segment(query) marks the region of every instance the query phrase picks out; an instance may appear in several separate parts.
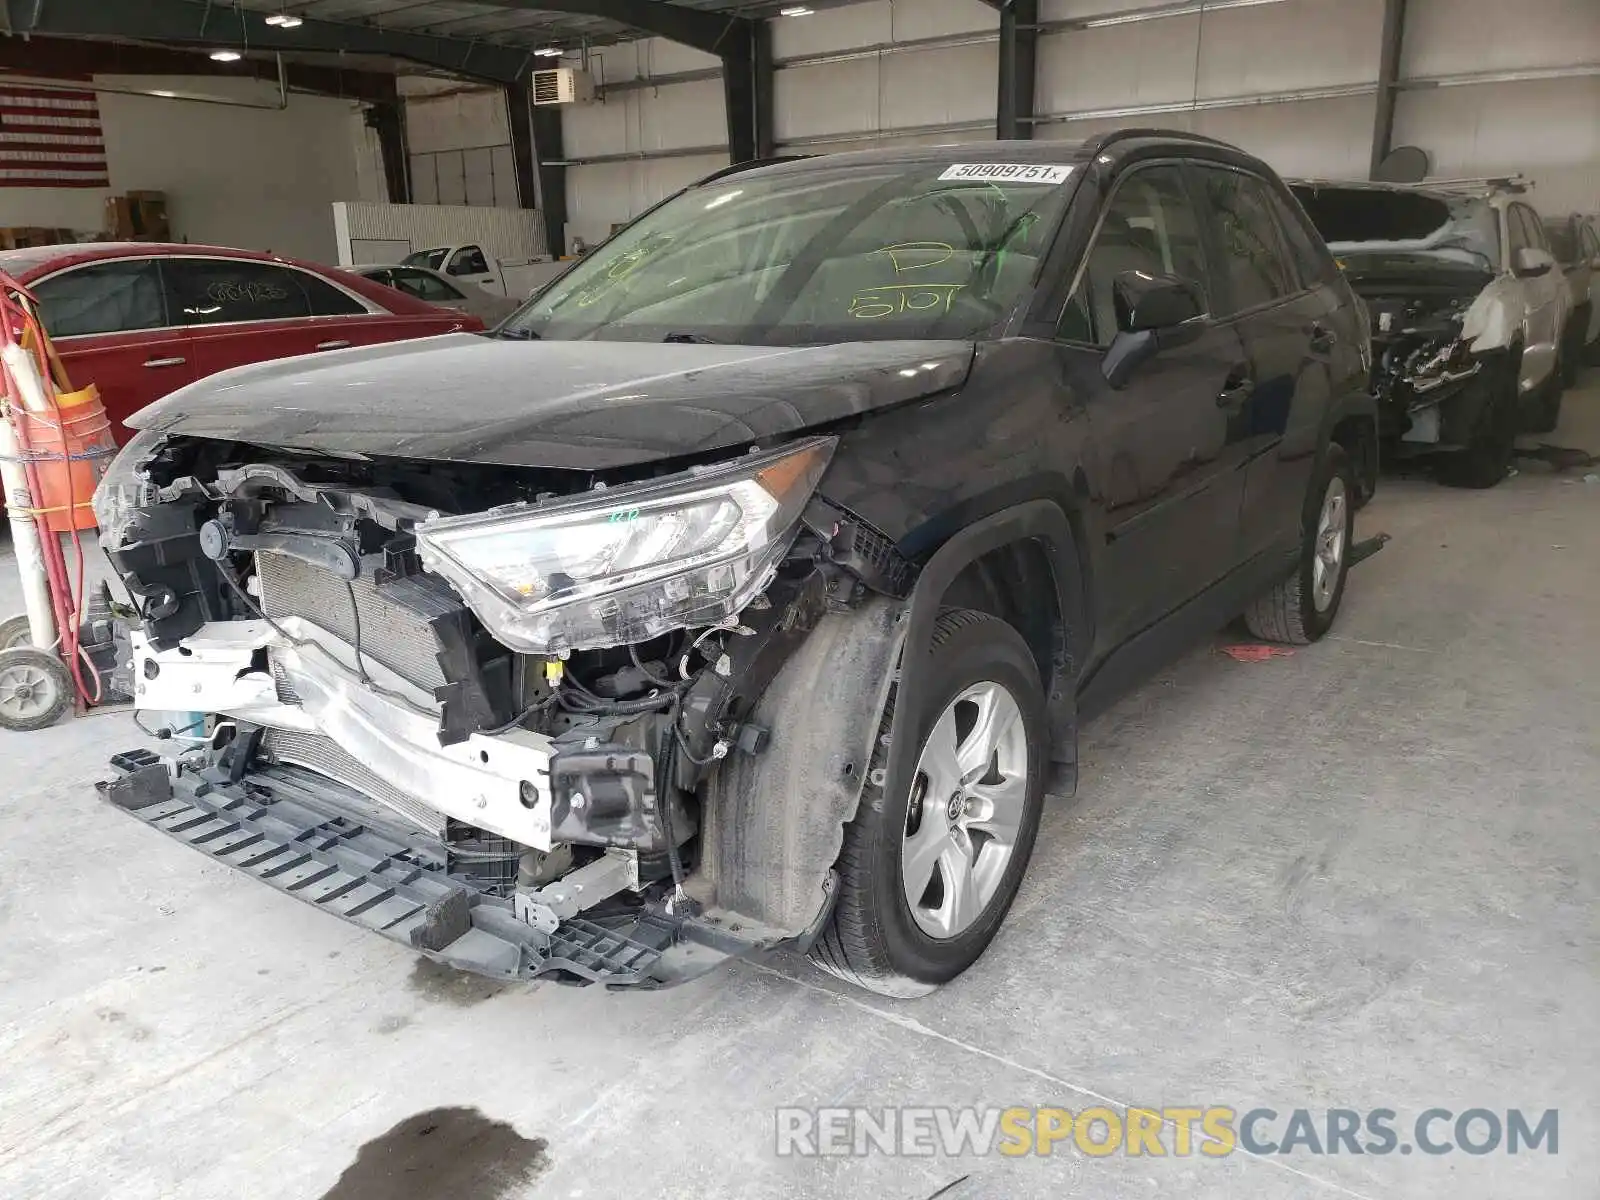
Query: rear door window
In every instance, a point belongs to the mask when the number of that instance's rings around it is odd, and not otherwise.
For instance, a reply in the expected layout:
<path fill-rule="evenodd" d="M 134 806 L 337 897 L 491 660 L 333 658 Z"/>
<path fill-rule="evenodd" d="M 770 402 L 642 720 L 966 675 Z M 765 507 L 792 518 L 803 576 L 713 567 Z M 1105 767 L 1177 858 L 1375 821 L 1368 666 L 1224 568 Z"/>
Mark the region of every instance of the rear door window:
<path fill-rule="evenodd" d="M 31 289 L 38 300 L 45 329 L 52 338 L 61 338 L 162 328 L 169 324 L 158 268 L 152 259 L 137 259 L 93 263 L 70 269 L 41 282 Z"/>
<path fill-rule="evenodd" d="M 1306 220 L 1277 192 L 1268 190 L 1273 210 L 1277 216 L 1292 263 L 1302 286 L 1313 287 L 1329 278 L 1332 267 L 1331 260 L 1320 240 L 1307 226 Z"/>
<path fill-rule="evenodd" d="M 334 286 L 307 273 L 276 264 L 245 260 L 175 258 L 167 261 L 163 268 L 172 305 L 179 320 L 189 326 L 288 320 L 318 316 L 359 314 L 368 311 L 357 301 Z"/>
<path fill-rule="evenodd" d="M 1206 221 L 1212 226 L 1214 241 L 1222 256 L 1221 271 L 1227 293 L 1226 310 L 1232 314 L 1274 303 L 1300 290 L 1274 211 L 1272 194 L 1263 181 L 1238 171 L 1196 163 Z"/>
<path fill-rule="evenodd" d="M 1115 299 L 1115 279 L 1124 272 L 1135 271 L 1153 275 L 1176 275 L 1192 281 L 1205 293 L 1206 267 L 1199 224 L 1179 166 L 1160 165 L 1133 170 L 1120 181 L 1101 221 L 1079 282 L 1058 326 L 1059 337 L 1108 347 L 1120 328 Z"/>

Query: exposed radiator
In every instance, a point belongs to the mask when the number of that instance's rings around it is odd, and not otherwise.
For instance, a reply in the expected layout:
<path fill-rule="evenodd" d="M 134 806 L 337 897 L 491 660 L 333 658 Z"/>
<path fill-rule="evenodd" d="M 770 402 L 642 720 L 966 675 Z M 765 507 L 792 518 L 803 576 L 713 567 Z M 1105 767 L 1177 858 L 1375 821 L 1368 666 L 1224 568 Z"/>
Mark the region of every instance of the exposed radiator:
<path fill-rule="evenodd" d="M 264 551 L 256 554 L 263 612 L 270 617 L 300 616 L 354 646 L 356 639 L 355 612 L 359 612 L 362 656 L 382 664 L 430 694 L 446 682 L 437 658 L 437 641 L 424 616 L 387 599 L 372 581 L 369 570 L 351 583 L 294 557 Z"/>
<path fill-rule="evenodd" d="M 362 764 L 331 739 L 322 735 L 272 728 L 264 736 L 262 748 L 264 754 L 274 761 L 303 767 L 342 783 L 376 801 L 417 827 L 440 837 L 444 834 L 446 818 L 420 801 L 395 788 Z"/>

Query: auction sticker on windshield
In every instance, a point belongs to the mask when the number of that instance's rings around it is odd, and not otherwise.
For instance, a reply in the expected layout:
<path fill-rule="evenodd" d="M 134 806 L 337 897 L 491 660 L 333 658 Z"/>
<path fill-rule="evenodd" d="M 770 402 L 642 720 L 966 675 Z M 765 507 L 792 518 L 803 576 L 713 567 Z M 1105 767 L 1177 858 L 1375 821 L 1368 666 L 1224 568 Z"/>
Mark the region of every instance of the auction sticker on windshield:
<path fill-rule="evenodd" d="M 1034 183 L 1057 184 L 1065 182 L 1070 176 L 1073 167 L 1066 165 L 1037 164 L 976 163 L 972 164 L 952 164 L 938 177 L 940 181 L 957 180 L 1028 182 Z"/>

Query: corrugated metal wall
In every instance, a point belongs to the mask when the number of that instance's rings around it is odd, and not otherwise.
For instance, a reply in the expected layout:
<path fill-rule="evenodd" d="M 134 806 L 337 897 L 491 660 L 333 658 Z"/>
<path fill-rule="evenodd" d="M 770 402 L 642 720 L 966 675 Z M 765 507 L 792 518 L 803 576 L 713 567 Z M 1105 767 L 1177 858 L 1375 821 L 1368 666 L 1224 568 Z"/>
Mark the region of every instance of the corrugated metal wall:
<path fill-rule="evenodd" d="M 1383 0 L 1219 0 L 1211 7 L 1147 0 L 1042 0 L 1041 23 L 1081 22 L 1042 34 L 1038 50 L 1037 137 L 1076 139 L 1123 124 L 1158 124 L 1225 138 L 1264 156 L 1285 174 L 1365 177 L 1370 153 Z M 1538 183 L 1533 200 L 1548 211 L 1600 208 L 1600 0 L 1410 0 L 1394 140 L 1428 149 L 1441 176 L 1526 171 Z M 819 153 L 878 144 L 942 143 L 991 137 L 995 110 L 998 16 L 982 0 L 875 0 L 774 21 L 776 134 L 781 151 Z M 571 233 L 593 242 L 655 201 L 727 162 L 723 90 L 715 58 L 657 39 L 603 48 L 589 57 L 603 99 L 563 111 Z"/>

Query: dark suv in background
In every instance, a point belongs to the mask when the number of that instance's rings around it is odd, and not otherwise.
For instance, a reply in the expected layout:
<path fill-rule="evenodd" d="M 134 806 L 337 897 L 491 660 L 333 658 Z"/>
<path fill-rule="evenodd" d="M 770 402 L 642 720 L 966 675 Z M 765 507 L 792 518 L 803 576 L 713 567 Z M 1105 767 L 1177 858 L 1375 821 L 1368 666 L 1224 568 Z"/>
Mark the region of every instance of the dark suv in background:
<path fill-rule="evenodd" d="M 149 823 L 294 895 L 457 966 L 498 976 L 659 986 L 758 946 L 794 945 L 843 978 L 895 996 L 924 991 L 970 967 L 997 933 L 1027 865 L 1046 792 L 1074 786 L 1078 723 L 1171 657 L 1240 613 L 1258 637 L 1305 644 L 1326 633 L 1339 607 L 1350 559 L 1353 510 L 1374 488 L 1377 437 L 1364 314 L 1297 203 L 1265 164 L 1227 145 L 1177 133 L 1133 129 L 1082 143 L 1000 143 L 866 152 L 728 170 L 668 199 L 581 261 L 489 336 L 464 336 L 231 371 L 156 404 L 96 496 L 105 547 L 143 616 L 132 650 L 140 707 L 211 716 L 215 731 L 177 776 L 136 752 L 107 794 Z"/>

